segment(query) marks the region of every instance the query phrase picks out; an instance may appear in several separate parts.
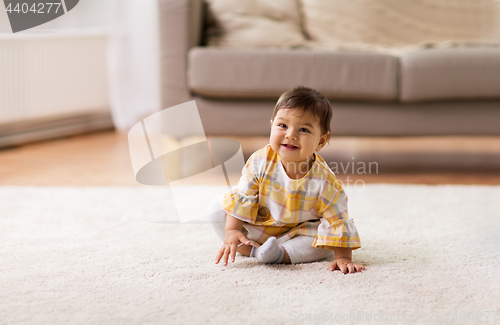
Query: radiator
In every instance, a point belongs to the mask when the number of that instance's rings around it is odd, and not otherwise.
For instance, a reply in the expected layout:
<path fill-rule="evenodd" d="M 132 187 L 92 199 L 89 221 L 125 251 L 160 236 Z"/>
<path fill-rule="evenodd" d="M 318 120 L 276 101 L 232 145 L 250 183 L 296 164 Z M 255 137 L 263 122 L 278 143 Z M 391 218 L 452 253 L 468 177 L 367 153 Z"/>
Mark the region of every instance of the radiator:
<path fill-rule="evenodd" d="M 107 36 L 105 31 L 77 31 L 30 34 L 0 35 L 0 146 L 10 145 L 112 127 L 109 105 L 107 79 L 106 58 Z"/>

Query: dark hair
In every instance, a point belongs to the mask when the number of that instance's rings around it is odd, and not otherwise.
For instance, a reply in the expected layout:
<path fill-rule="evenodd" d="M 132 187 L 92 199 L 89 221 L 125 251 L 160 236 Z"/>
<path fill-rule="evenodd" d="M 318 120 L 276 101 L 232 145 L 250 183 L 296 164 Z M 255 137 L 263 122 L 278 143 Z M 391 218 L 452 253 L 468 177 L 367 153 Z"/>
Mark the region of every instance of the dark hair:
<path fill-rule="evenodd" d="M 298 109 L 304 112 L 310 112 L 319 120 L 322 131 L 322 135 L 331 131 L 330 126 L 332 115 L 332 108 L 330 102 L 319 92 L 313 89 L 303 86 L 298 86 L 283 93 L 278 100 L 272 115 L 271 121 L 273 121 L 280 109 Z"/>

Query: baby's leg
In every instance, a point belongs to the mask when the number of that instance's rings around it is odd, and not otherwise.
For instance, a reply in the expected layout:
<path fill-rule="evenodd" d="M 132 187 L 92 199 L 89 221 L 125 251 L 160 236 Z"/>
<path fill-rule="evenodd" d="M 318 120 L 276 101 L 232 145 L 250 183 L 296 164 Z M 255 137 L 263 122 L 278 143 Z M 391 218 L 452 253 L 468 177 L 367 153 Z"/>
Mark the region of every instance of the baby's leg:
<path fill-rule="evenodd" d="M 221 207 L 217 196 L 209 203 L 208 211 L 212 211 L 208 216 L 209 219 L 216 234 L 223 242 L 225 238 L 225 233 L 226 213 Z M 245 256 L 250 256 L 250 251 L 251 253 L 252 246 L 248 245 L 243 245 L 237 248 L 237 252 Z"/>
<path fill-rule="evenodd" d="M 208 209 L 207 209 L 210 213 L 208 217 L 217 236 L 224 242 L 225 234 L 226 212 L 222 208 L 219 202 L 219 197 L 215 197 L 209 204 Z"/>
<path fill-rule="evenodd" d="M 311 262 L 320 260 L 330 256 L 334 254 L 333 251 L 321 248 L 315 248 L 312 244 L 315 238 L 303 235 L 299 235 L 283 243 L 282 246 L 288 254 L 291 263 L 294 264 Z"/>

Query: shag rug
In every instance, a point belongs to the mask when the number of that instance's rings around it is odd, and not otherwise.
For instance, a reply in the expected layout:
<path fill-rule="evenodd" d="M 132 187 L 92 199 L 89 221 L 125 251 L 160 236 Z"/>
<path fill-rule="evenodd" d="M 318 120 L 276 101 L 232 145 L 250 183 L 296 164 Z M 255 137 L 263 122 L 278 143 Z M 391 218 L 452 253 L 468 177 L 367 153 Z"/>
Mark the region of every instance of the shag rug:
<path fill-rule="evenodd" d="M 183 223 L 177 221 L 174 205 L 165 187 L 0 187 L 0 324 L 358 324 L 389 323 L 438 324 L 500 324 L 500 186 L 412 186 L 379 184 L 348 190 L 350 214 L 360 232 L 363 248 L 353 252 L 354 260 L 366 266 L 366 271 L 350 275 L 326 271 L 331 259 L 308 264 L 288 265 L 262 265 L 252 258 L 240 256 L 226 267 L 214 264 L 215 255 L 221 244 L 208 223 L 201 220 Z M 208 195 L 215 188 L 206 187 Z"/>

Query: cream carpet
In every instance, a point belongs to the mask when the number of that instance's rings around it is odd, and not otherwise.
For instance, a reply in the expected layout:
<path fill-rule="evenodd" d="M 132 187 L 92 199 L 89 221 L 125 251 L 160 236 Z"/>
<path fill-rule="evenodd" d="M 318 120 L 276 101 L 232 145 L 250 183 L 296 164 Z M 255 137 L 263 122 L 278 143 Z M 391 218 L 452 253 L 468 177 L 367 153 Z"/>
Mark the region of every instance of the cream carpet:
<path fill-rule="evenodd" d="M 236 262 L 226 267 L 214 264 L 215 254 L 220 245 L 209 224 L 200 221 L 183 224 L 177 223 L 166 187 L 110 187 L 88 188 L 44 187 L 0 187 L 0 324 L 316 324 L 415 323 L 500 324 L 500 187 L 476 186 L 401 186 L 380 184 L 348 191 L 351 217 L 355 220 L 364 247 L 354 252 L 354 259 L 367 267 L 366 272 L 350 275 L 326 271 L 329 261 L 297 265 L 260 265 L 255 259 L 238 256 Z M 214 189 L 207 187 L 208 194 Z"/>

